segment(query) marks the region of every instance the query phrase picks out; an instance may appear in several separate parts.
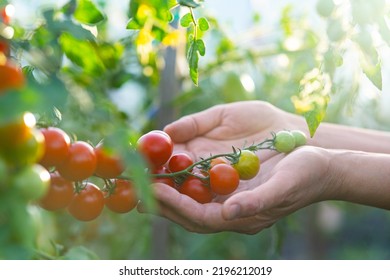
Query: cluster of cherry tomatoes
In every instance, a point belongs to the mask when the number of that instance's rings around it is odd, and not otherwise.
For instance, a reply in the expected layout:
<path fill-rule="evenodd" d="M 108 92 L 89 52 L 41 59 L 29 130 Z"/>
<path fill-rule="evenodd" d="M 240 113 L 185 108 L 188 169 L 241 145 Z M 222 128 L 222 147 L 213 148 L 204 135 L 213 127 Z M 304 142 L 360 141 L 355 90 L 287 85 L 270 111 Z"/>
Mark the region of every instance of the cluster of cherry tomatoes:
<path fill-rule="evenodd" d="M 136 192 L 131 179 L 122 175 L 126 167 L 121 157 L 107 149 L 102 141 L 95 147 L 84 141 L 71 141 L 70 137 L 62 129 L 54 127 L 37 128 L 34 115 L 30 113 L 24 114 L 5 123 L 0 123 L 0 177 L 6 178 L 0 186 L 0 191 L 4 191 L 7 184 L 27 201 L 35 200 L 44 209 L 53 211 L 66 208 L 71 215 L 80 221 L 89 221 L 98 217 L 105 206 L 115 213 L 127 213 L 136 207 L 138 200 Z M 215 155 L 195 161 L 187 153 L 174 153 L 174 145 L 169 135 L 162 131 L 155 130 L 142 135 L 138 140 L 136 148 L 148 164 L 147 172 L 154 183 L 165 183 L 200 203 L 210 203 L 216 195 L 228 195 L 236 190 L 241 180 L 249 180 L 255 177 L 260 169 L 260 161 L 255 152 L 261 149 L 271 149 L 286 153 L 307 142 L 305 134 L 299 131 L 283 131 L 273 134 L 273 138 L 243 149 L 235 149 L 230 153 Z M 88 179 L 93 176 L 101 179 L 105 184 L 100 188 Z"/>

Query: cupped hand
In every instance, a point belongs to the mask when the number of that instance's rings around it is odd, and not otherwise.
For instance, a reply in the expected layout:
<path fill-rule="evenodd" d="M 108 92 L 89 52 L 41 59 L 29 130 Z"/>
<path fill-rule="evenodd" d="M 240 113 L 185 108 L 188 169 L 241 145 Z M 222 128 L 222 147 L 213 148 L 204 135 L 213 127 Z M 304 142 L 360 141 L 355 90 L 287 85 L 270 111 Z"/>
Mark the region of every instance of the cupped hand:
<path fill-rule="evenodd" d="M 254 234 L 272 225 L 280 219 L 312 203 L 332 198 L 333 194 L 331 178 L 327 172 L 329 168 L 329 157 L 326 150 L 309 146 L 300 148 L 288 155 L 280 154 L 274 156 L 262 164 L 262 168 L 258 177 L 252 180 L 241 183 L 247 187 L 241 188 L 232 195 L 215 202 L 204 204 L 200 204 L 189 197 L 181 194 L 175 189 L 163 184 L 154 184 L 156 197 L 159 202 L 159 214 L 182 226 L 189 231 L 201 233 L 211 233 L 225 231 L 231 231 L 249 234 Z"/>

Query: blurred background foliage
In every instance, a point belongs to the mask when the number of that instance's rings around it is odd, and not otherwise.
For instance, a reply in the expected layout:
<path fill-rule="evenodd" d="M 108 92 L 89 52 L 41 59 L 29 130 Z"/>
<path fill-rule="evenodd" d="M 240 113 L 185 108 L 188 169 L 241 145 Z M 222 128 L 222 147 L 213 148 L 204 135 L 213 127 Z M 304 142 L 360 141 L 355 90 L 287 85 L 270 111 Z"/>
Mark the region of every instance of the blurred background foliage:
<path fill-rule="evenodd" d="M 390 63 L 389 40 L 390 1 L 386 0 L 340 0 L 284 1 L 201 1 L 188 0 L 174 1 L 139 0 L 123 1 L 85 0 L 51 1 L 0 0 L 0 6 L 12 5 L 14 14 L 9 25 L 0 25 L 0 38 L 11 43 L 11 55 L 22 67 L 28 78 L 28 85 L 17 92 L 0 96 L 0 119 L 27 110 L 32 111 L 42 123 L 57 125 L 75 138 L 88 141 L 95 145 L 104 138 L 116 149 L 123 149 L 129 139 L 134 142 L 139 135 L 152 129 L 160 129 L 175 118 L 219 104 L 243 100 L 265 100 L 287 111 L 304 114 L 312 134 L 322 120 L 381 130 L 390 130 L 390 92 L 389 87 Z M 113 214 L 106 210 L 97 220 L 86 223 L 76 221 L 65 212 L 49 213 L 35 205 L 28 205 L 28 220 L 23 216 L 16 223 L 33 223 L 31 235 L 34 240 L 34 249 L 28 253 L 11 246 L 2 250 L 12 250 L 11 258 L 120 259 L 389 259 L 390 214 L 382 210 L 337 202 L 327 202 L 308 207 L 280 221 L 272 227 L 252 236 L 229 233 L 202 235 L 191 233 L 160 217 L 140 214 L 135 211 L 125 215 Z M 143 163 L 132 154 L 127 160 L 137 170 L 142 170 Z M 140 193 L 145 192 L 146 184 L 141 180 Z"/>

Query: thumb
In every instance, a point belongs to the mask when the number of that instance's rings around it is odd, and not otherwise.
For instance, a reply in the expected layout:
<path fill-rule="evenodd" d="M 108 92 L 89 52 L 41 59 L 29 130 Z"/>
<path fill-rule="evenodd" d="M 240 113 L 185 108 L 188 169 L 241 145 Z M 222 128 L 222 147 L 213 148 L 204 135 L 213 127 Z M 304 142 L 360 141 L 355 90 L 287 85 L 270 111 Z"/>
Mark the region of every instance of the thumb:
<path fill-rule="evenodd" d="M 222 215 L 224 219 L 229 220 L 253 216 L 259 213 L 270 209 L 280 204 L 280 199 L 284 197 L 283 192 L 284 187 L 288 182 L 273 177 L 263 184 L 255 189 L 241 192 L 234 195 L 224 202 L 222 209 Z"/>

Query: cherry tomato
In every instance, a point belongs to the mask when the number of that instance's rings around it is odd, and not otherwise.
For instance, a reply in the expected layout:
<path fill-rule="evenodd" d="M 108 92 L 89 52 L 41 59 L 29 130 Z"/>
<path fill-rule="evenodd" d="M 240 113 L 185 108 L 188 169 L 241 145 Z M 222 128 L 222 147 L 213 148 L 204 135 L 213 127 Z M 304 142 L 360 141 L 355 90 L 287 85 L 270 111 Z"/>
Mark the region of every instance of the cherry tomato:
<path fill-rule="evenodd" d="M 224 195 L 229 194 L 233 192 L 237 189 L 240 180 L 239 175 L 235 168 L 228 164 L 219 164 L 211 168 L 209 172 L 210 180 L 210 187 L 213 192 L 217 194 Z"/>
<path fill-rule="evenodd" d="M 192 159 L 188 154 L 184 153 L 179 153 L 175 154 L 169 159 L 168 164 L 168 168 L 172 173 L 181 171 L 189 167 L 194 163 Z"/>
<path fill-rule="evenodd" d="M 57 167 L 57 169 L 61 176 L 68 180 L 73 181 L 81 181 L 93 175 L 95 171 L 97 162 L 96 156 L 93 147 L 89 144 L 83 141 L 76 141 L 70 145 L 69 150 L 69 155 L 65 161 L 61 165 Z"/>
<path fill-rule="evenodd" d="M 20 67 L 19 67 L 10 61 L 8 59 L 6 62 L 2 64 L 0 62 L 0 94 L 4 91 L 9 89 L 13 89 L 22 87 L 24 85 L 25 79 L 22 71 Z"/>
<path fill-rule="evenodd" d="M 6 56 L 10 55 L 9 54 L 9 50 L 10 52 L 9 46 L 7 42 L 7 41 L 4 40 L 0 38 L 0 55 L 1 57 L 1 53 L 5 55 Z"/>
<path fill-rule="evenodd" d="M 305 145 L 307 141 L 307 138 L 305 133 L 299 130 L 292 130 L 291 133 L 294 137 L 295 141 L 295 147 L 297 147 Z"/>
<path fill-rule="evenodd" d="M 89 221 L 93 220 L 98 217 L 101 213 L 104 207 L 104 196 L 100 189 L 93 183 L 87 182 L 84 187 L 79 193 L 75 193 L 70 203 L 67 208 L 69 212 L 72 216 L 78 220 L 83 221 Z"/>
<path fill-rule="evenodd" d="M 35 127 L 36 121 L 35 117 L 31 112 L 26 112 L 18 116 L 13 119 L 6 122 L 0 122 L 0 147 L 10 148 L 18 145 L 26 141 L 30 137 L 31 133 L 31 129 Z"/>
<path fill-rule="evenodd" d="M 102 144 L 100 144 L 95 148 L 95 152 L 97 159 L 97 164 L 95 172 L 96 175 L 102 178 L 110 179 L 115 178 L 121 175 L 125 168 L 124 163 L 121 158 L 117 155 L 112 154 L 107 150 L 104 148 Z"/>
<path fill-rule="evenodd" d="M 153 178 L 153 182 L 156 183 L 162 183 L 168 185 L 172 187 L 175 187 L 175 182 L 173 178 L 171 177 L 162 177 L 160 178 Z M 166 167 L 162 166 L 158 168 L 157 168 L 152 171 L 152 174 L 167 174 L 171 173 Z"/>
<path fill-rule="evenodd" d="M 7 148 L 6 146 L 1 147 L 1 151 L 0 152 L 5 160 L 11 165 L 22 166 L 31 164 L 36 163 L 41 159 L 44 153 L 44 149 L 45 143 L 44 137 L 40 131 L 36 129 L 32 129 L 28 132 L 30 133 L 28 137 L 25 142 L 20 143 Z"/>
<path fill-rule="evenodd" d="M 239 161 L 235 164 L 233 166 L 237 171 L 241 180 L 248 180 L 254 178 L 258 173 L 260 169 L 260 161 L 256 154 L 254 152 L 247 150 L 241 150 L 241 155 L 240 153 Z"/>
<path fill-rule="evenodd" d="M 50 174 L 50 185 L 48 190 L 45 196 L 39 201 L 39 205 L 46 210 L 53 211 L 57 210 L 62 209 L 68 206 L 73 197 L 74 190 L 74 186 L 72 182 L 68 181 L 62 177 L 56 172 Z"/>
<path fill-rule="evenodd" d="M 0 9 L 0 18 L 5 24 L 9 24 L 11 20 L 11 19 L 14 9 L 13 5 L 9 4 L 4 7 Z"/>
<path fill-rule="evenodd" d="M 292 151 L 295 147 L 295 139 L 291 132 L 287 131 L 280 131 L 276 133 L 274 140 L 274 147 L 278 152 L 283 153 L 288 153 Z"/>
<path fill-rule="evenodd" d="M 62 130 L 58 128 L 52 127 L 41 129 L 41 131 L 45 139 L 45 152 L 40 162 L 40 164 L 47 168 L 54 166 L 58 166 L 64 162 L 67 158 L 69 154 L 70 140 L 69 136 Z"/>
<path fill-rule="evenodd" d="M 228 164 L 228 162 L 225 158 L 221 157 L 217 157 L 219 158 L 213 158 L 210 162 L 210 168 L 211 168 L 218 164 Z"/>
<path fill-rule="evenodd" d="M 105 199 L 105 205 L 112 211 L 118 213 L 125 213 L 129 212 L 136 207 L 138 201 L 136 192 L 131 182 L 124 180 L 118 180 L 120 179 L 114 181 L 114 189 L 112 193 L 108 195 Z"/>
<path fill-rule="evenodd" d="M 145 159 L 152 167 L 156 167 L 164 165 L 168 161 L 172 154 L 173 150 L 173 143 L 170 137 L 165 132 L 161 131 L 152 131 L 147 133 L 140 137 L 137 143 L 138 145 L 138 149 Z"/>
<path fill-rule="evenodd" d="M 179 188 L 179 192 L 186 195 L 190 197 L 199 203 L 203 204 L 208 203 L 212 201 L 213 195 L 209 187 L 205 186 L 202 180 L 196 177 L 190 176 L 181 184 Z"/>
<path fill-rule="evenodd" d="M 12 180 L 11 185 L 14 189 L 18 191 L 21 196 L 22 197 L 27 200 L 37 200 L 44 196 L 48 190 L 50 183 L 50 174 L 45 168 L 37 164 L 33 164 L 35 165 L 30 165 L 23 168 L 15 174 Z"/>

